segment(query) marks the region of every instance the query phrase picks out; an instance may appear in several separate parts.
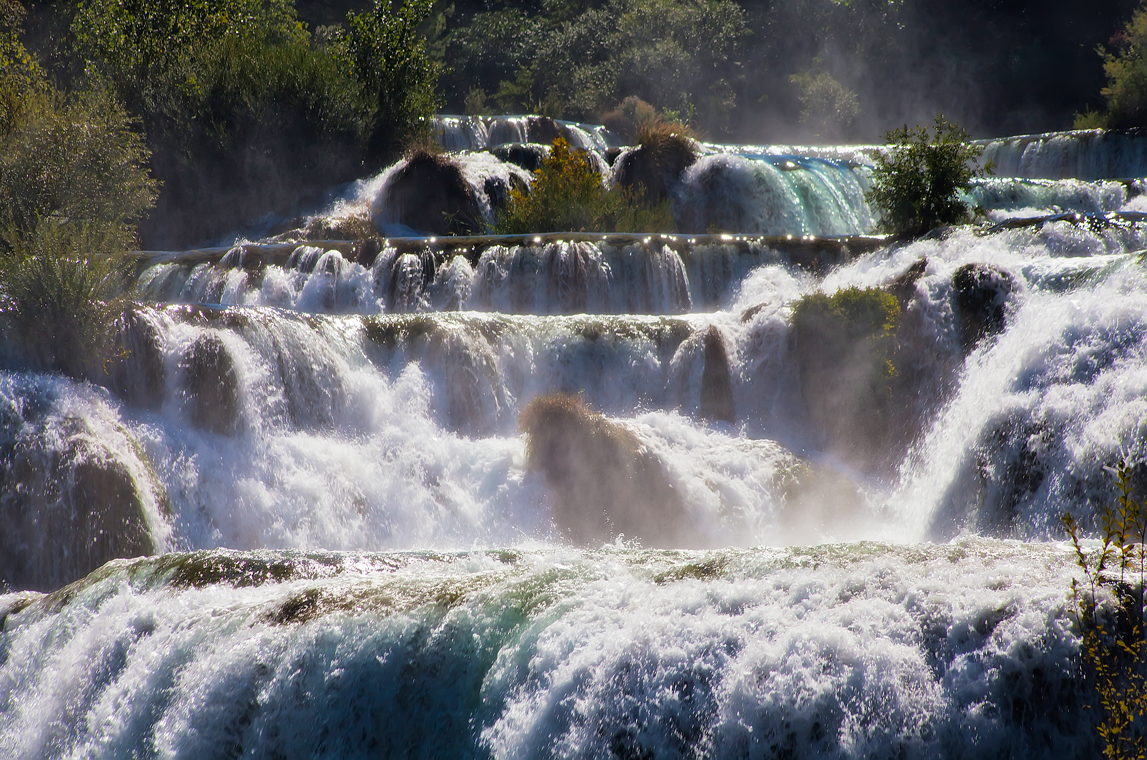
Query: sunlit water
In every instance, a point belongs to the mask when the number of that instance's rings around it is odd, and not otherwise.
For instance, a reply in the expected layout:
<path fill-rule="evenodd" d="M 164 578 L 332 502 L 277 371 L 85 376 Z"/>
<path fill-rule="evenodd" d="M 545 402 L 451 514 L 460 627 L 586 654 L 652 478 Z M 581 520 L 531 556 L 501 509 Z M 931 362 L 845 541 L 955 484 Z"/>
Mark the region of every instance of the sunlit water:
<path fill-rule="evenodd" d="M 388 245 L 368 267 L 320 244 L 260 269 L 227 263 L 161 263 L 140 275 L 141 315 L 158 337 L 157 395 L 146 405 L 52 375 L 0 374 L 4 452 L 49 467 L 84 457 L 120 462 L 143 493 L 143 516 L 159 557 L 116 561 L 61 591 L 0 594 L 0 756 L 17 758 L 236 757 L 792 757 L 902 758 L 1093 757 L 1096 751 L 1068 606 L 1073 560 L 1058 520 L 1069 511 L 1086 525 L 1114 493 L 1107 466 L 1141 455 L 1147 394 L 1147 285 L 1141 254 L 1147 227 L 1126 219 L 1063 220 L 989 233 L 971 227 L 811 270 L 784 240 L 809 235 L 871 233 L 875 222 L 863 199 L 867 170 L 843 153 L 757 160 L 749 147 L 706 156 L 676 190 L 677 207 L 724 209 L 777 239 L 508 242 L 450 257 L 433 246 Z M 920 425 L 895 463 L 863 471 L 829 454 L 810 424 L 795 363 L 791 308 L 806 293 L 890 285 L 923 259 L 923 272 L 909 288 L 904 371 L 922 377 L 918 397 L 902 399 Z M 579 394 L 653 453 L 682 503 L 692 550 L 644 549 L 640 536 L 615 536 L 576 548 L 553 522 L 554 496 L 543 474 L 529 469 L 518 417 L 533 398 L 557 391 Z M 1128 183 L 993 179 L 972 191 L 996 222 L 1038 213 L 1139 211 Z M 965 264 L 991 264 L 1014 278 L 1003 333 L 963 347 L 952 276 Z M 237 425 L 215 432 L 198 420 L 187 355 L 209 337 L 221 344 L 236 376 Z M 717 330 L 727 354 L 734 422 L 702 417 L 706 333 Z M 845 486 L 793 506 L 785 477 L 804 462 Z M 332 212 L 381 207 L 385 176 L 361 183 Z M 605 149 L 605 138 L 581 127 L 588 148 Z"/>

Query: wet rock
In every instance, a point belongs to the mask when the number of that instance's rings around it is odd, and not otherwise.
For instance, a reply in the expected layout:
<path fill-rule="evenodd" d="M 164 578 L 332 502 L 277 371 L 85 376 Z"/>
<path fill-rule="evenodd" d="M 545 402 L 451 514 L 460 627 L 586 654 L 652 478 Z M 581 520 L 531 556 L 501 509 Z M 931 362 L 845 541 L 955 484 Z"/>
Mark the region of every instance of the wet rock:
<path fill-rule="evenodd" d="M 512 143 L 492 148 L 490 152 L 500 160 L 504 162 L 516 165 L 528 171 L 535 172 L 541 168 L 549 152 L 547 145 L 524 143 Z"/>
<path fill-rule="evenodd" d="M 127 304 L 116 321 L 116 332 L 113 347 L 113 358 L 107 369 L 109 388 L 130 404 L 155 411 L 162 405 L 166 382 L 166 370 L 164 361 L 165 347 L 163 336 L 153 320 L 153 313 L 136 304 Z"/>
<path fill-rule="evenodd" d="M 997 267 L 985 264 L 968 264 L 959 268 L 953 275 L 953 283 L 956 301 L 960 315 L 962 344 L 967 351 L 985 337 L 1001 333 L 1005 327 L 1007 302 L 1015 286 L 1014 278 L 1007 272 Z"/>
<path fill-rule="evenodd" d="M 241 398 L 238 377 L 233 360 L 224 342 L 217 335 L 209 333 L 198 337 L 185 352 L 181 360 L 181 368 L 184 380 L 184 387 L 190 406 L 191 422 L 197 427 L 222 435 L 232 435 L 237 431 L 240 414 Z"/>
<path fill-rule="evenodd" d="M 903 311 L 914 296 L 916 283 L 923 275 L 927 268 L 928 262 L 927 258 L 922 258 L 913 264 L 901 275 L 894 280 L 888 288 L 889 292 L 896 296 Z"/>
<path fill-rule="evenodd" d="M 697 544 L 682 501 L 669 480 L 663 463 L 627 428 L 586 407 L 579 398 L 559 393 L 533 400 L 522 413 L 519 423 L 526 436 L 528 466 L 543 473 L 554 502 L 553 519 L 555 526 L 572 541 L 581 545 L 600 543 L 622 535 L 653 547 L 679 547 Z"/>
<path fill-rule="evenodd" d="M 717 327 L 710 325 L 704 337 L 704 366 L 702 374 L 700 396 L 700 414 L 702 418 L 732 423 L 736 421 L 733 399 L 732 380 L 728 357 L 723 338 Z"/>
<path fill-rule="evenodd" d="M 674 134 L 665 134 L 620 156 L 616 162 L 614 180 L 620 186 L 642 191 L 646 201 L 659 201 L 667 198 L 671 187 L 676 183 L 683 172 L 697 160 L 696 149 L 688 138 Z"/>
<path fill-rule="evenodd" d="M 890 421 L 894 397 L 896 331 L 900 324 L 901 310 L 896 298 L 884 290 L 848 288 L 830 296 L 816 294 L 803 298 L 794 309 L 793 324 L 795 358 L 799 371 L 801 392 L 810 418 L 826 449 L 854 467 L 870 470 L 886 463 L 889 457 Z"/>
<path fill-rule="evenodd" d="M 562 126 L 551 117 L 541 116 L 529 116 L 527 120 L 526 138 L 529 143 L 549 145 L 559 137 L 569 138 Z"/>
<path fill-rule="evenodd" d="M 49 591 L 86 576 L 110 560 L 153 554 L 158 550 L 149 525 L 148 508 L 168 511 L 166 494 L 138 445 L 124 432 L 119 444 L 127 444 L 113 449 L 92 435 L 80 422 L 65 431 L 62 441 L 37 427 L 28 428 L 5 457 L 0 472 L 2 494 L 0 502 L 0 587 Z M 145 473 L 140 483 L 132 474 L 132 470 Z"/>
<path fill-rule="evenodd" d="M 466 180 L 459 165 L 449 157 L 424 151 L 417 151 L 407 158 L 403 166 L 390 177 L 384 192 L 386 200 L 386 213 L 389 218 L 413 229 L 439 235 L 465 235 L 480 232 L 483 226 L 480 205 L 473 189 Z"/>
<path fill-rule="evenodd" d="M 1026 530 L 1037 527 L 1038 517 L 1025 513 L 1026 506 L 1041 489 L 1050 472 L 1049 453 L 1056 448 L 1056 433 L 1045 424 L 1018 416 L 1005 416 L 986 425 L 978 443 L 960 466 L 951 485 L 942 497 L 929 526 L 929 537 L 936 540 L 946 540 L 966 530 L 998 537 L 1014 537 L 1019 526 Z M 1059 529 L 1057 515 L 1053 525 Z"/>

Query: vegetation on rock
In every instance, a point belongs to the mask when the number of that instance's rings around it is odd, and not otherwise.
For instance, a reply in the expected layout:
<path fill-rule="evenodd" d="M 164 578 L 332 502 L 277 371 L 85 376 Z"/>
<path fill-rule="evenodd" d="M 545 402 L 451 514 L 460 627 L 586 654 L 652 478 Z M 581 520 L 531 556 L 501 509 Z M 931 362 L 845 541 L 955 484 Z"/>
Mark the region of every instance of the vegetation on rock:
<path fill-rule="evenodd" d="M 969 208 L 960 197 L 960 191 L 969 189 L 972 179 L 986 173 L 974 164 L 984 148 L 968 143 L 968 134 L 961 128 L 938 115 L 931 132 L 923 125 L 911 129 L 906 126 L 889 132 L 886 137 L 890 150 L 875 157 L 876 166 L 872 175 L 872 187 L 866 194 L 866 200 L 881 211 L 883 227 L 889 232 L 912 235 L 924 233 L 941 226 L 963 223 L 970 218 Z"/>
<path fill-rule="evenodd" d="M 498 234 L 521 234 L 539 232 L 585 231 L 598 232 L 669 232 L 675 227 L 667 202 L 648 204 L 640 193 L 624 188 L 606 188 L 588 152 L 571 149 L 567 141 L 559 137 L 553 143 L 550 154 L 534 176 L 534 180 L 528 192 L 518 188 L 511 189 L 506 207 L 496 216 L 495 229 Z"/>
<path fill-rule="evenodd" d="M 1098 552 L 1091 552 L 1082 543 L 1080 527 L 1069 514 L 1062 519 L 1071 538 L 1077 563 L 1084 573 L 1084 580 L 1072 579 L 1072 594 L 1075 617 L 1082 638 L 1081 651 L 1086 677 L 1097 696 L 1099 709 L 1095 725 L 1102 743 L 1104 756 L 1110 760 L 1144 757 L 1147 752 L 1147 637 L 1144 630 L 1145 601 L 1144 584 L 1147 579 L 1147 513 L 1141 500 L 1133 497 L 1132 468 L 1126 461 L 1115 467 L 1116 483 L 1119 493 L 1115 506 L 1105 508 L 1099 513 L 1100 545 Z"/>

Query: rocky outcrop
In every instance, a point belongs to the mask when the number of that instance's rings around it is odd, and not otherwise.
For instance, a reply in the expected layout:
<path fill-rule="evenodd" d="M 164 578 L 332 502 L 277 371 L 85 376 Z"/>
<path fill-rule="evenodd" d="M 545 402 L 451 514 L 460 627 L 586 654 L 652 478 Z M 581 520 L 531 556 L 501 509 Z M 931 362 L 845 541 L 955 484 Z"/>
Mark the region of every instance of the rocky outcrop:
<path fill-rule="evenodd" d="M 180 366 L 192 424 L 207 431 L 222 435 L 233 435 L 238 429 L 241 407 L 241 396 L 238 375 L 232 358 L 223 340 L 215 333 L 207 333 L 197 338 L 185 351 L 180 362 Z"/>
<path fill-rule="evenodd" d="M 580 398 L 561 394 L 535 398 L 522 413 L 519 424 L 526 437 L 528 467 L 542 472 L 554 502 L 553 521 L 556 528 L 575 544 L 588 545 L 609 541 L 620 535 L 653 547 L 679 547 L 697 544 L 683 502 L 670 481 L 663 463 L 627 428 L 588 408 Z"/>
<path fill-rule="evenodd" d="M 384 207 L 383 212 L 388 219 L 416 230 L 438 235 L 458 235 L 475 234 L 483 228 L 479 201 L 457 162 L 446 156 L 425 151 L 415 151 L 389 178 L 383 190 Z"/>
<path fill-rule="evenodd" d="M 647 136 L 644 142 L 632 150 L 620 156 L 614 165 L 614 177 L 617 184 L 641 193 L 645 200 L 651 202 L 661 201 L 668 197 L 670 188 L 677 182 L 683 172 L 696 161 L 697 153 L 693 142 L 686 137 L 669 132 Z"/>
<path fill-rule="evenodd" d="M 549 152 L 547 145 L 524 143 L 512 143 L 491 148 L 490 152 L 500 160 L 506 163 L 510 163 L 532 172 L 539 170 L 542 166 Z"/>
<path fill-rule="evenodd" d="M 871 470 L 887 462 L 889 449 L 891 408 L 894 401 L 896 331 L 900 323 L 901 309 L 896 297 L 879 288 L 864 289 L 850 288 L 831 295 L 816 294 L 804 297 L 794 309 L 795 357 L 799 371 L 801 392 L 811 421 L 827 451 L 858 468 Z"/>
<path fill-rule="evenodd" d="M 158 550 L 151 523 L 168 511 L 166 494 L 143 452 L 125 429 L 98 436 L 81 420 L 71 420 L 47 436 L 42 423 L 19 421 L 22 429 L 5 431 L 13 444 L 5 448 L 0 464 L 0 543 L 0 587 L 49 591 L 81 578 L 113 559 L 153 554 Z"/>
<path fill-rule="evenodd" d="M 711 325 L 706 332 L 704 338 L 704 366 L 702 374 L 700 394 L 700 416 L 705 419 L 732 423 L 736 421 L 733 399 L 732 380 L 727 352 L 722 335 L 716 326 Z"/>
<path fill-rule="evenodd" d="M 1013 277 L 1006 271 L 988 264 L 968 264 L 957 269 L 953 276 L 953 285 L 960 318 L 962 342 L 965 350 L 970 350 L 977 343 L 986 337 L 1001 333 L 1005 327 L 1007 302 L 1016 285 Z"/>

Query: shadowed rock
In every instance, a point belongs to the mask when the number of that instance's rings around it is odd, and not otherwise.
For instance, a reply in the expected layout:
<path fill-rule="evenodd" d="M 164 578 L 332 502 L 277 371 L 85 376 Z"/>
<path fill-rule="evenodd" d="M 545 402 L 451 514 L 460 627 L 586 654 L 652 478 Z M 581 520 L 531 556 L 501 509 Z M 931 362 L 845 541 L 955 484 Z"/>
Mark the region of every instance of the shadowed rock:
<path fill-rule="evenodd" d="M 196 339 L 183 355 L 181 363 L 184 379 L 184 387 L 190 404 L 191 422 L 197 427 L 222 435 L 232 435 L 237 431 L 240 411 L 240 392 L 238 379 L 233 360 L 224 343 L 216 334 L 205 334 Z"/>
<path fill-rule="evenodd" d="M 414 229 L 438 235 L 464 235 L 478 233 L 482 227 L 481 210 L 473 189 L 466 180 L 459 165 L 449 157 L 424 151 L 415 151 L 388 180 L 385 191 L 387 215 L 393 220 Z"/>
<path fill-rule="evenodd" d="M 961 323 L 961 335 L 964 348 L 968 350 L 985 337 L 1001 333 L 1005 327 L 1007 301 L 1015 286 L 1014 280 L 1008 272 L 987 264 L 968 264 L 959 268 L 952 277 Z"/>
<path fill-rule="evenodd" d="M 620 156 L 615 167 L 615 179 L 618 185 L 642 192 L 647 201 L 659 201 L 668 197 L 669 189 L 676 183 L 683 172 L 696 161 L 696 151 L 691 141 L 683 136 L 667 132 L 656 134 L 633 150 Z"/>
<path fill-rule="evenodd" d="M 153 410 L 158 409 L 162 404 L 166 380 L 163 336 L 142 307 L 135 304 L 127 304 L 117 320 L 113 359 L 108 367 L 109 387 L 130 404 Z"/>
<path fill-rule="evenodd" d="M 529 468 L 542 471 L 554 501 L 553 521 L 556 527 L 578 545 L 593 544 L 624 535 L 654 547 L 678 547 L 696 544 L 683 502 L 668 479 L 663 463 L 627 428 L 586 407 L 579 398 L 561 394 L 535 398 L 522 413 L 518 424 L 525 434 Z"/>
<path fill-rule="evenodd" d="M 151 502 L 166 512 L 168 497 L 146 461 L 133 462 L 135 470 L 152 473 L 137 484 L 127 463 L 144 455 L 132 441 L 113 450 L 80 424 L 65 432 L 62 443 L 35 427 L 26 429 L 0 464 L 0 525 L 0 588 L 5 584 L 14 589 L 54 590 L 89 574 L 112 559 L 154 554 L 158 550 L 149 528 L 146 503 Z"/>
<path fill-rule="evenodd" d="M 734 423 L 736 419 L 733 400 L 732 381 L 727 353 L 721 333 L 716 327 L 711 325 L 704 336 L 704 366 L 702 374 L 700 397 L 700 415 L 706 419 Z"/>
<path fill-rule="evenodd" d="M 524 143 L 512 143 L 494 147 L 489 151 L 500 160 L 504 162 L 514 164 L 528 171 L 534 172 L 541 168 L 548 154 L 547 145 Z"/>

